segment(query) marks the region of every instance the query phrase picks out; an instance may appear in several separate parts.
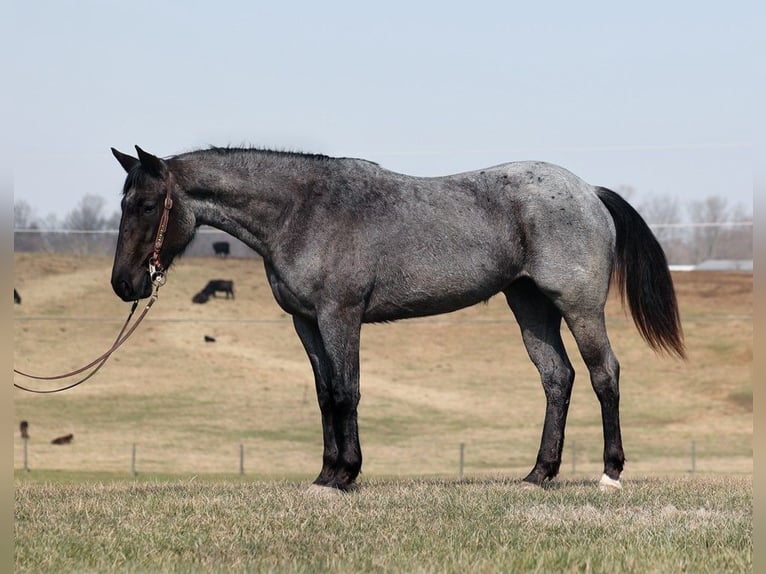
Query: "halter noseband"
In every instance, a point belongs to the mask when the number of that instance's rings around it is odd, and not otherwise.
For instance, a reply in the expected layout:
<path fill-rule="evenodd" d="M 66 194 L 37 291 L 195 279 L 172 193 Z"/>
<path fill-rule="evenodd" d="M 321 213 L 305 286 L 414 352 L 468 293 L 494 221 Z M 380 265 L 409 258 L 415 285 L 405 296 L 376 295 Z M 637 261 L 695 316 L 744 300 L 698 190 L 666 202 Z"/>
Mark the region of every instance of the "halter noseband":
<path fill-rule="evenodd" d="M 167 171 L 165 182 L 166 194 L 165 196 L 163 210 L 154 243 L 153 252 L 148 265 L 149 269 L 150 278 L 156 289 L 165 284 L 166 280 L 165 273 L 166 270 L 160 260 L 160 251 L 164 241 L 168 223 L 170 211 L 173 205 L 173 201 L 171 196 L 173 179 L 171 171 Z"/>

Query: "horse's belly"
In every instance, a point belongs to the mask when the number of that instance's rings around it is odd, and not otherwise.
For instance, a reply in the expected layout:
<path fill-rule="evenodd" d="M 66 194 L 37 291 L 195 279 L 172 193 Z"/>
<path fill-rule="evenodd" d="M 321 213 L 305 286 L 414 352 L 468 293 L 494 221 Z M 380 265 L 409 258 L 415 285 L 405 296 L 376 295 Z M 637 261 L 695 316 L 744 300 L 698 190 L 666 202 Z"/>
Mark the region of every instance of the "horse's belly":
<path fill-rule="evenodd" d="M 402 273 L 397 277 L 395 272 L 385 279 L 376 281 L 375 286 L 369 296 L 363 320 L 367 322 L 378 322 L 433 315 L 451 312 L 485 301 L 506 287 L 514 279 L 514 273 L 502 273 L 495 270 L 485 273 L 475 272 L 454 273 L 454 268 L 452 273 L 427 273 L 416 276 L 408 276 Z"/>

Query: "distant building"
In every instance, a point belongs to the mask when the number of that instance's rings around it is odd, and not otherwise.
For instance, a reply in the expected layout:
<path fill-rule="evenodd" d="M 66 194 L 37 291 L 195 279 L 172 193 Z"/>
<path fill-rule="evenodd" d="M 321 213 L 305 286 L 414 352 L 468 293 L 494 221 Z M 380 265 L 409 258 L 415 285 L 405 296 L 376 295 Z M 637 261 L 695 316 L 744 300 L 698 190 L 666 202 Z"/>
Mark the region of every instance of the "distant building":
<path fill-rule="evenodd" d="M 753 260 L 732 260 L 717 259 L 713 260 L 707 260 L 693 267 L 695 270 L 708 271 L 737 271 L 751 273 L 753 272 Z"/>

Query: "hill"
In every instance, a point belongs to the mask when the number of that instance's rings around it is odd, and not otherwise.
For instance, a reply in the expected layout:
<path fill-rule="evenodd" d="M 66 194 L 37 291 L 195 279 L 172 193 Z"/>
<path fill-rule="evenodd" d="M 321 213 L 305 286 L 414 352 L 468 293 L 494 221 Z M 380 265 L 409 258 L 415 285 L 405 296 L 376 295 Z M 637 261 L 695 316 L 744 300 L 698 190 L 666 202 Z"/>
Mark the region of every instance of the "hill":
<path fill-rule="evenodd" d="M 33 470 L 128 473 L 134 443 L 138 472 L 160 474 L 235 473 L 239 470 L 239 445 L 244 445 L 246 473 L 260 476 L 313 478 L 321 463 L 321 431 L 310 366 L 287 315 L 274 302 L 258 259 L 186 258 L 175 264 L 149 316 L 133 337 L 93 379 L 66 393 L 40 396 L 14 391 L 16 419 L 30 422 L 29 465 Z M 466 474 L 522 476 L 534 463 L 546 404 L 537 373 L 527 357 L 514 319 L 501 296 L 451 315 L 363 327 L 360 424 L 365 476 L 455 476 L 458 472 L 459 444 L 465 443 Z M 687 473 L 694 441 L 697 471 L 752 473 L 752 274 L 693 272 L 674 274 L 689 353 L 688 362 L 659 357 L 645 345 L 615 296 L 608 303 L 608 327 L 622 370 L 621 393 L 623 435 L 627 457 L 626 476 L 659 473 Z M 116 298 L 109 284 L 110 258 L 24 253 L 15 255 L 14 275 L 23 303 L 14 308 L 14 367 L 42 374 L 64 372 L 90 361 L 109 347 L 130 307 Z M 599 406 L 570 336 L 564 338 L 578 374 L 568 422 L 563 475 L 600 473 L 602 441 Z M 213 278 L 234 280 L 235 299 L 212 298 L 204 305 L 192 304 L 191 297 Z M 50 445 L 51 438 L 70 433 L 76 438 L 67 446 Z M 22 440 L 15 434 L 15 469 L 22 468 Z"/>

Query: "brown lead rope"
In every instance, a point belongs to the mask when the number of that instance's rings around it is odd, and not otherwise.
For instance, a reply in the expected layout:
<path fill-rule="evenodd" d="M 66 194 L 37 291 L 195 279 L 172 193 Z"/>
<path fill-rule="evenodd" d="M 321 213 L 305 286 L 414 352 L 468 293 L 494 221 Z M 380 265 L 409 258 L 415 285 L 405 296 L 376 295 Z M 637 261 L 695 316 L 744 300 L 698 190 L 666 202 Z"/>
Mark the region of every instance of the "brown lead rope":
<path fill-rule="evenodd" d="M 14 383 L 14 387 L 31 393 L 42 394 L 56 393 L 70 389 L 86 381 L 98 372 L 112 354 L 130 337 L 147 314 L 149 310 L 157 299 L 159 289 L 166 281 L 164 266 L 160 262 L 159 254 L 166 234 L 170 211 L 173 205 L 171 194 L 172 190 L 172 175 L 168 170 L 165 183 L 166 191 L 164 206 L 154 244 L 153 252 L 149 265 L 149 272 L 153 287 L 153 292 L 142 313 L 126 333 L 124 333 L 140 301 L 134 301 L 129 315 L 111 347 L 103 354 L 83 367 L 64 374 L 52 376 L 41 376 L 33 375 L 14 369 L 14 373 L 29 378 L 37 380 L 57 380 L 71 377 L 93 368 L 91 372 L 81 379 L 66 386 L 50 390 L 36 390 Z"/>
<path fill-rule="evenodd" d="M 76 375 L 93 368 L 93 370 L 84 377 L 75 382 L 65 386 L 50 390 L 39 390 L 26 387 L 14 382 L 14 387 L 31 393 L 42 394 L 49 394 L 64 391 L 72 388 L 86 381 L 98 372 L 112 354 L 130 337 L 147 314 L 149 310 L 157 299 L 157 294 L 159 285 L 155 282 L 155 289 L 147 304 L 141 314 L 127 332 L 125 333 L 127 327 L 138 305 L 138 301 L 134 301 L 129 315 L 111 347 L 107 351 L 87 365 L 73 371 L 64 374 L 52 376 L 39 376 L 23 372 L 14 368 L 14 373 L 29 378 L 37 380 L 58 380 L 70 377 Z"/>

